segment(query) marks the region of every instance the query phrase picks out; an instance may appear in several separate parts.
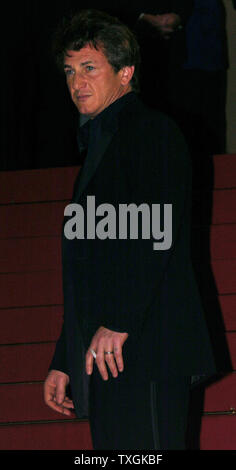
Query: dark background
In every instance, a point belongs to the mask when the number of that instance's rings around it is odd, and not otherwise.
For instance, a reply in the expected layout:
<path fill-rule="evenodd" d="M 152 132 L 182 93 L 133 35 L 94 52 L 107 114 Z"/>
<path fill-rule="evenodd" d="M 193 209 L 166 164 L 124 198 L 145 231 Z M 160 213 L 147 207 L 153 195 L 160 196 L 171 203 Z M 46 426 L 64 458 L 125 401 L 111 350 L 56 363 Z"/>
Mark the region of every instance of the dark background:
<path fill-rule="evenodd" d="M 1 159 L 0 170 L 9 170 L 68 165 L 76 163 L 76 151 L 74 135 L 75 113 L 64 82 L 64 76 L 59 74 L 53 61 L 51 53 L 51 35 L 59 19 L 71 9 L 77 3 L 71 0 L 43 1 L 33 0 L 35 1 L 26 0 L 5 4 L 1 19 L 2 70 L 1 77 L 1 130 L 0 149 Z"/>
<path fill-rule="evenodd" d="M 193 4 L 193 0 L 160 0 L 156 3 L 152 0 L 136 0 L 135 4 L 131 4 L 124 0 L 112 1 L 100 0 L 87 2 L 72 0 L 25 0 L 14 3 L 10 2 L 1 7 L 1 57 L 2 61 L 1 88 L 0 170 L 11 170 L 55 167 L 80 164 L 76 141 L 76 128 L 78 124 L 78 114 L 69 96 L 64 76 L 58 72 L 51 53 L 51 42 L 53 31 L 62 17 L 81 8 L 92 7 L 99 9 L 105 9 L 109 12 L 118 16 L 130 26 L 134 26 L 139 15 L 143 10 L 151 13 L 164 11 L 168 11 L 168 5 L 175 6 L 174 11 L 180 11 L 182 18 L 190 13 Z M 155 48 L 151 46 L 156 60 L 156 69 L 154 75 L 160 78 L 160 64 L 164 64 L 165 56 L 165 48 L 157 46 L 157 38 L 154 38 Z M 171 57 L 183 59 L 178 52 L 184 51 L 184 47 L 181 43 L 181 33 L 171 42 L 174 46 Z M 143 69 L 149 67 L 149 59 L 145 53 L 144 65 Z M 175 96 L 180 96 L 181 92 L 176 84 Z M 155 98 L 158 103 L 164 92 Z M 213 153 L 224 153 L 220 151 L 214 149 Z M 152 59 L 152 70 L 155 63 Z"/>
<path fill-rule="evenodd" d="M 85 2 L 76 0 L 25 0 L 14 3 L 10 2 L 1 7 L 1 54 L 2 62 L 1 85 L 1 123 L 0 153 L 1 157 L 0 170 L 34 169 L 78 164 L 78 154 L 75 134 L 78 123 L 78 114 L 69 96 L 65 83 L 65 77 L 58 72 L 51 53 L 51 38 L 56 26 L 63 16 L 82 8 L 91 8 L 104 9 L 118 17 L 132 27 L 136 22 L 139 15 L 145 7 L 148 12 L 152 13 L 161 11 L 166 12 L 169 6 L 177 5 L 184 17 L 186 11 L 191 10 L 192 0 L 171 1 L 167 0 L 159 0 L 158 4 L 152 0 L 145 1 L 137 0 L 133 5 L 124 0 L 110 2 L 101 0 Z M 159 57 L 155 47 L 155 58 Z"/>

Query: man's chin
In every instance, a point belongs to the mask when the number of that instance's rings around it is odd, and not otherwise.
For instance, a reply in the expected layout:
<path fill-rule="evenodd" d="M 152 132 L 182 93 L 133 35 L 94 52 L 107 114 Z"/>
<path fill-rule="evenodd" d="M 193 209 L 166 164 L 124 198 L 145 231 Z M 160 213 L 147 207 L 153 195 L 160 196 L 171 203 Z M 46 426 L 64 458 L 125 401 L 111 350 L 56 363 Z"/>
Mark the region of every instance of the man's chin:
<path fill-rule="evenodd" d="M 83 116 L 87 116 L 91 117 L 89 116 L 93 115 L 93 113 L 89 107 L 85 106 L 81 105 L 83 104 L 79 104 L 78 103 L 77 108 L 80 114 L 85 115 Z"/>

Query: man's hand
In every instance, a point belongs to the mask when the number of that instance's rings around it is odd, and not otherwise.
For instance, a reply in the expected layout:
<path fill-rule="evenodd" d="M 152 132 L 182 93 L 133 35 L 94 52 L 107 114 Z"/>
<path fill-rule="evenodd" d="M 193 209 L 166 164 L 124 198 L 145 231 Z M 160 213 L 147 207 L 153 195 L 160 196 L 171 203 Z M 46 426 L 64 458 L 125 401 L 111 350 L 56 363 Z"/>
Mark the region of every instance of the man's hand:
<path fill-rule="evenodd" d="M 169 39 L 170 35 L 179 27 L 180 27 L 181 21 L 180 16 L 174 13 L 168 13 L 166 14 L 159 15 L 145 14 L 143 15 L 142 19 L 146 21 L 156 28 L 162 37 L 166 39 Z"/>
<path fill-rule="evenodd" d="M 108 373 L 106 365 L 108 366 L 114 378 L 118 376 L 118 371 L 123 372 L 124 366 L 122 352 L 122 348 L 124 343 L 128 337 L 128 333 L 121 333 L 113 331 L 101 326 L 96 332 L 92 339 L 91 343 L 88 350 L 86 354 L 86 371 L 88 375 L 91 375 L 93 371 L 93 364 L 94 358 L 91 349 L 95 351 L 96 355 L 96 363 L 98 367 L 99 371 L 101 375 L 104 380 L 108 380 Z M 112 352 L 112 354 L 104 354 L 107 352 Z"/>
<path fill-rule="evenodd" d="M 44 400 L 47 405 L 54 410 L 64 414 L 68 416 L 72 416 L 72 412 L 69 410 L 74 408 L 73 402 L 66 395 L 66 387 L 69 382 L 69 376 L 63 372 L 55 370 L 51 370 L 48 376 L 45 381 L 44 386 Z"/>

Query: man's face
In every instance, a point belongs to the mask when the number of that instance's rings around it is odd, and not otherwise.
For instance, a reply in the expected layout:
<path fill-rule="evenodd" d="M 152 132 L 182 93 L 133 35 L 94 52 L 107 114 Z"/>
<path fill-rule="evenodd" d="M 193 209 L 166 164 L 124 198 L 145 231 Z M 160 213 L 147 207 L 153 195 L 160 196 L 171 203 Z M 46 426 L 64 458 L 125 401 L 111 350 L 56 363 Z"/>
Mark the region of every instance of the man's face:
<path fill-rule="evenodd" d="M 73 101 L 79 112 L 93 118 L 113 102 L 131 90 L 130 81 L 133 75 L 134 67 L 125 67 L 115 74 L 115 72 L 101 49 L 98 50 L 88 45 L 78 51 L 68 50 L 64 62 L 64 68 L 68 87 Z"/>

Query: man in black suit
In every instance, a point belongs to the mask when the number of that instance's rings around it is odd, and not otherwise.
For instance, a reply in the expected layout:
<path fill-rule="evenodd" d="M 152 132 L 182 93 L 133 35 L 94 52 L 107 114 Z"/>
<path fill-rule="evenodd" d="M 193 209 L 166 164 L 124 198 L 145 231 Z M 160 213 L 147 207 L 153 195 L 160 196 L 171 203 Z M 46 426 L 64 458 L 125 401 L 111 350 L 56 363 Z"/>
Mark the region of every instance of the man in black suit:
<path fill-rule="evenodd" d="M 191 167 L 185 143 L 176 125 L 165 116 L 144 106 L 137 97 L 138 83 L 139 49 L 135 38 L 126 26 L 104 13 L 88 10 L 72 18 L 57 33 L 55 50 L 58 61 L 64 68 L 70 94 L 79 112 L 89 118 L 78 136 L 80 149 L 88 151 L 75 185 L 72 203 L 65 210 L 62 251 L 63 261 L 64 323 L 44 388 L 45 401 L 51 408 L 67 415 L 74 409 L 78 417 L 89 416 L 94 449 L 184 449 L 190 385 L 199 378 L 211 375 L 215 369 L 209 338 L 192 269 L 189 250 L 189 236 L 191 193 Z M 129 231 L 126 226 L 125 211 L 130 213 Z M 72 397 L 65 390 L 70 385 Z M 138 211 L 142 217 L 141 227 Z"/>

